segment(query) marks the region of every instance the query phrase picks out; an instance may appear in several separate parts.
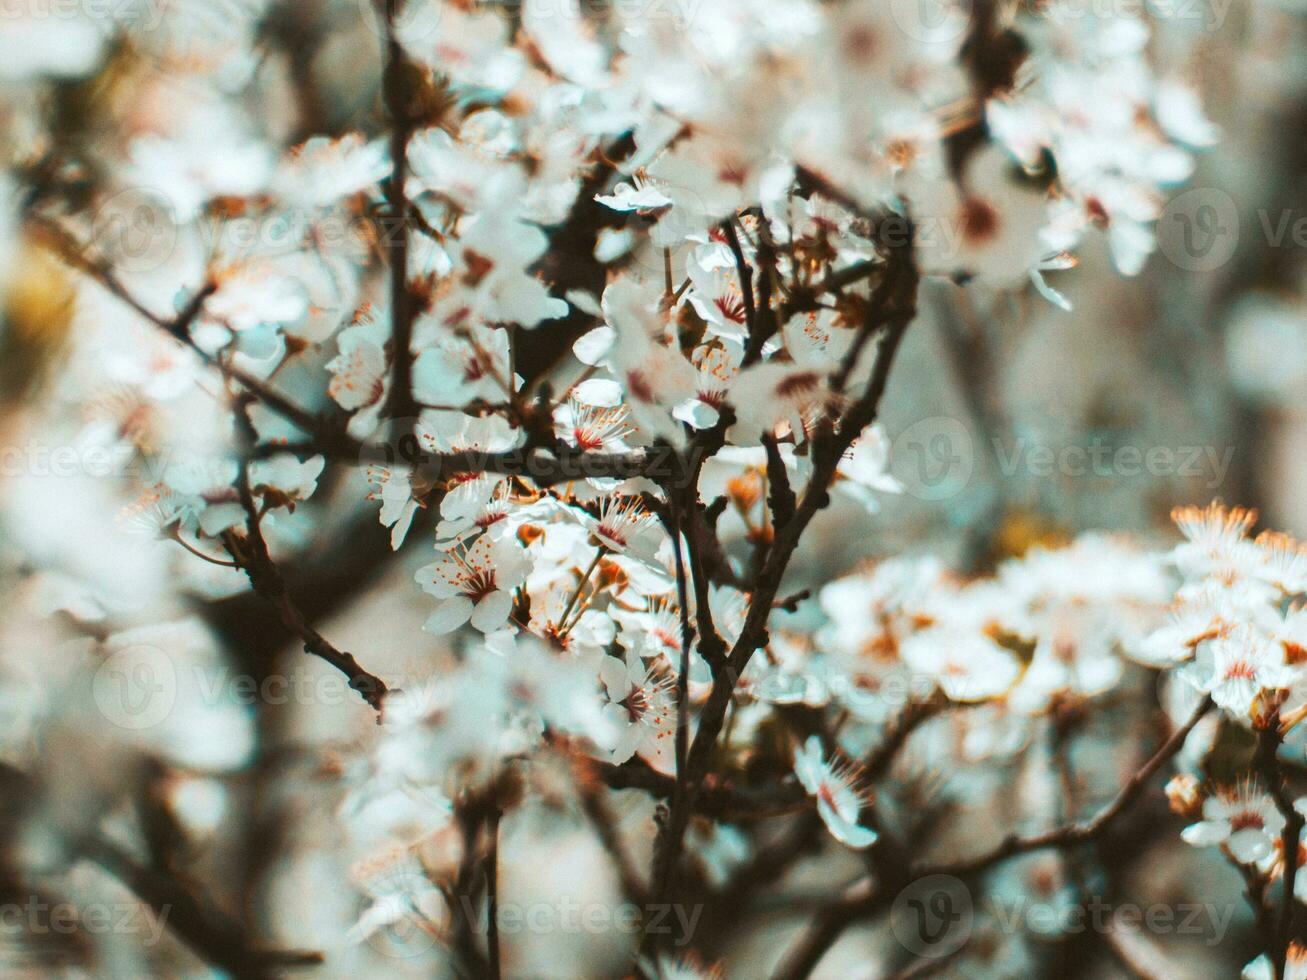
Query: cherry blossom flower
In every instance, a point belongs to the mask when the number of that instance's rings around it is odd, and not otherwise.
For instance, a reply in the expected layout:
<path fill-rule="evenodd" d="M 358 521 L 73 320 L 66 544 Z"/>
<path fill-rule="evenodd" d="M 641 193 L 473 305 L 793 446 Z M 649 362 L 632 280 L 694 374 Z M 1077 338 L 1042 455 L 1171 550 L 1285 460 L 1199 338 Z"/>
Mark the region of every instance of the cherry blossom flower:
<path fill-rule="evenodd" d="M 999 147 L 988 147 L 971 158 L 961 187 L 939 181 L 926 181 L 919 191 L 910 191 L 912 216 L 917 228 L 916 240 L 923 270 L 937 274 L 966 273 L 988 281 L 1011 284 L 1024 278 L 1048 248 L 1038 236 L 1048 219 L 1047 196 L 1021 184 L 1013 177 L 1014 163 Z"/>
<path fill-rule="evenodd" d="M 619 765 L 638 753 L 644 755 L 658 752 L 662 747 L 661 743 L 673 734 L 675 710 L 672 691 L 672 678 L 657 663 L 648 667 L 636 653 L 628 653 L 624 661 L 613 657 L 605 657 L 600 666 L 599 675 L 607 694 L 609 703 L 604 708 L 605 716 L 619 733 L 611 752 L 612 761 Z"/>
<path fill-rule="evenodd" d="M 1247 533 L 1257 519 L 1257 512 L 1242 508 L 1229 509 L 1218 502 L 1203 508 L 1191 507 L 1177 508 L 1171 516 L 1187 540 L 1174 550 L 1174 561 L 1184 575 L 1190 578 L 1214 578 L 1233 589 L 1245 589 L 1252 596 L 1265 595 L 1267 591 L 1261 579 L 1264 558 L 1256 545 L 1247 539 Z"/>
<path fill-rule="evenodd" d="M 426 630 L 438 634 L 448 633 L 470 621 L 475 628 L 486 634 L 501 628 L 509 618 L 513 603 L 512 591 L 524 581 L 530 568 L 530 561 L 513 538 L 496 539 L 483 535 L 468 545 L 457 545 L 436 562 L 418 569 L 416 577 L 424 590 L 441 601 L 426 623 Z"/>
<path fill-rule="evenodd" d="M 796 776 L 808 795 L 816 799 L 818 812 L 829 831 L 840 842 L 857 849 L 868 847 L 879 838 L 876 832 L 857 823 L 859 814 L 866 801 L 865 793 L 859 786 L 859 776 L 855 767 L 846 762 L 827 762 L 820 739 L 812 735 L 795 754 L 794 769 Z"/>
<path fill-rule="evenodd" d="M 914 670 L 934 679 L 946 696 L 955 701 L 970 702 L 982 701 L 1001 695 L 1010 689 L 1021 674 L 1020 665 L 1012 654 L 984 635 L 941 627 L 915 634 L 903 642 L 901 650 L 904 661 Z"/>
<path fill-rule="evenodd" d="M 1290 686 L 1295 678 L 1285 664 L 1283 649 L 1251 626 L 1239 626 L 1228 636 L 1219 638 L 1203 647 L 1199 657 L 1189 669 L 1189 677 L 1199 690 L 1211 694 L 1215 703 L 1237 718 L 1247 720 L 1250 716 L 1256 699 L 1265 691 Z"/>
<path fill-rule="evenodd" d="M 163 473 L 163 484 L 166 489 L 163 505 L 189 529 L 193 529 L 212 537 L 244 521 L 246 516 L 235 485 L 239 465 L 233 459 L 198 458 L 171 462 Z"/>
<path fill-rule="evenodd" d="M 657 596 L 650 599 L 643 609 L 630 610 L 620 607 L 613 610 L 611 614 L 614 621 L 623 628 L 619 639 L 628 652 L 645 656 L 662 656 L 670 663 L 679 664 L 682 647 L 682 628 L 679 610 L 669 597 Z"/>
<path fill-rule="evenodd" d="M 1273 532 L 1265 532 L 1256 537 L 1255 544 L 1264 554 L 1265 567 L 1262 574 L 1267 581 L 1287 595 L 1296 595 L 1307 592 L 1307 548 L 1289 535 Z"/>
<path fill-rule="evenodd" d="M 291 206 L 321 208 L 336 204 L 343 199 L 372 187 L 388 173 L 390 164 L 384 142 L 367 143 L 360 134 L 354 133 L 339 138 L 315 137 L 295 148 L 283 161 L 273 179 L 273 187 L 277 194 Z"/>
<path fill-rule="evenodd" d="M 1270 854 L 1286 822 L 1270 796 L 1253 783 L 1242 783 L 1233 789 L 1220 791 L 1208 798 L 1203 805 L 1203 820 L 1185 829 L 1181 835 L 1186 842 L 1196 846 L 1221 845 L 1229 850 L 1234 859 L 1243 864 L 1251 864 Z"/>
<path fill-rule="evenodd" d="M 379 519 L 382 525 L 391 528 L 391 550 L 397 550 L 403 544 L 420 503 L 414 498 L 411 474 L 385 466 L 373 465 L 367 469 L 367 479 L 372 488 L 367 499 L 381 501 Z"/>
<path fill-rule="evenodd" d="M 358 864 L 352 870 L 353 877 L 371 900 L 346 935 L 348 943 L 364 942 L 380 930 L 405 922 L 433 935 L 440 935 L 447 924 L 447 906 L 440 892 L 426 875 L 416 855 L 404 848 Z"/>
<path fill-rule="evenodd" d="M 621 497 L 616 495 L 600 498 L 598 518 L 586 520 L 587 525 L 591 526 L 595 537 L 603 546 L 616 553 L 629 554 L 647 561 L 652 560 L 663 537 L 657 532 L 657 519 L 646 510 L 639 497 Z"/>
<path fill-rule="evenodd" d="M 625 439 L 632 431 L 627 421 L 628 413 L 624 406 L 613 407 L 590 405 L 574 399 L 565 406 L 560 406 L 556 414 L 556 428 L 563 441 L 577 450 L 592 452 L 617 452 L 627 449 Z"/>
<path fill-rule="evenodd" d="M 390 332 L 384 318 L 369 305 L 358 310 L 352 324 L 337 335 L 338 355 L 325 365 L 333 376 L 327 391 L 343 409 L 356 413 L 350 422 L 350 433 L 358 437 L 366 436 L 375 430 L 386 399 L 389 371 L 385 345 Z"/>
<path fill-rule="evenodd" d="M 423 349 L 416 359 L 413 368 L 414 397 L 421 403 L 435 407 L 461 407 L 477 399 L 492 402 L 503 399 L 517 384 L 509 378 L 509 345 L 507 333 L 502 329 L 472 323 L 465 336 L 452 335 L 447 331 L 439 330 L 434 346 Z"/>

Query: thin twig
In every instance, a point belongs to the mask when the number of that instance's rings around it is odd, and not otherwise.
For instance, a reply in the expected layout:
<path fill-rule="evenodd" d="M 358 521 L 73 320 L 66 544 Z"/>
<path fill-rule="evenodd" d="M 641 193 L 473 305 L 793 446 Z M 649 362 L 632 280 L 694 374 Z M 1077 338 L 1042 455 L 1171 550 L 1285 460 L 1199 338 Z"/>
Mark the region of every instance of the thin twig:
<path fill-rule="evenodd" d="M 1205 698 L 1186 722 L 1173 733 L 1144 765 L 1124 785 L 1113 800 L 1088 821 L 1061 826 L 1040 834 L 1024 837 L 1011 835 L 989 852 L 968 860 L 932 866 L 924 866 L 913 871 L 914 878 L 934 874 L 945 874 L 960 877 L 977 873 L 1016 855 L 1053 847 L 1064 847 L 1093 840 L 1106 832 L 1117 818 L 1135 802 L 1154 774 L 1182 748 L 1187 737 L 1212 707 L 1211 698 Z"/>

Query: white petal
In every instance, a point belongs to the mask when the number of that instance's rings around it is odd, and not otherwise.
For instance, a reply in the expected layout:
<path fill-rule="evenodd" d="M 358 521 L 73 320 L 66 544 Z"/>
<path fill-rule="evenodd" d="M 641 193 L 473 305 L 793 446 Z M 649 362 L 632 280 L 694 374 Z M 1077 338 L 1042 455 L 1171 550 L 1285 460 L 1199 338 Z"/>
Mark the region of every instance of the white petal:
<path fill-rule="evenodd" d="M 583 404 L 610 408 L 619 406 L 622 401 L 622 388 L 617 382 L 607 379 L 591 378 L 575 386 L 572 392 L 573 396 Z"/>
<path fill-rule="evenodd" d="M 427 620 L 424 626 L 425 630 L 436 635 L 444 635 L 464 625 L 473 614 L 474 607 L 472 601 L 466 597 L 461 595 L 448 598 L 442 602 Z"/>
<path fill-rule="evenodd" d="M 508 591 L 497 590 L 480 599 L 471 615 L 471 625 L 484 633 L 493 631 L 503 626 L 512 611 L 512 596 Z"/>
<path fill-rule="evenodd" d="M 697 430 L 707 429 L 717 424 L 720 414 L 717 409 L 697 398 L 693 398 L 680 403 L 673 411 L 673 416 L 677 419 L 686 423 Z"/>
<path fill-rule="evenodd" d="M 1204 821 L 1185 828 L 1181 833 L 1182 840 L 1194 846 L 1213 846 L 1226 840 L 1229 835 L 1229 825 L 1223 822 L 1211 821 Z"/>
<path fill-rule="evenodd" d="M 1227 845 L 1231 853 L 1240 863 L 1249 864 L 1264 858 L 1271 850 L 1270 840 L 1265 833 L 1259 830 L 1249 828 L 1235 832 L 1228 838 Z"/>
<path fill-rule="evenodd" d="M 609 354 L 616 340 L 616 332 L 610 326 L 600 326 L 579 338 L 573 345 L 573 351 L 578 360 L 582 363 L 591 366 L 599 365 Z"/>
<path fill-rule="evenodd" d="M 864 848 L 875 842 L 878 837 L 875 831 L 847 821 L 837 813 L 823 800 L 818 800 L 817 809 L 827 827 L 836 839 L 853 848 Z"/>
<path fill-rule="evenodd" d="M 599 667 L 599 676 L 609 695 L 615 701 L 624 698 L 629 690 L 629 681 L 627 668 L 622 661 L 616 658 L 605 656 Z"/>

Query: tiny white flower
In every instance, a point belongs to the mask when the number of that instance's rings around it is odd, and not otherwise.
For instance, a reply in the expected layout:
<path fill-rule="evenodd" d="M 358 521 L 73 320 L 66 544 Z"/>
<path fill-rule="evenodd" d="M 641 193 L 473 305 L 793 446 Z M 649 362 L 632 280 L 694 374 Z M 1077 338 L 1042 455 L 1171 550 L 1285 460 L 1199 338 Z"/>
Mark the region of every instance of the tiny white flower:
<path fill-rule="evenodd" d="M 817 810 L 823 821 L 836 839 L 853 848 L 867 848 L 879 838 L 876 832 L 857 823 L 860 811 L 865 801 L 865 793 L 858 785 L 859 774 L 854 766 L 847 762 L 826 762 L 820 740 L 817 736 L 811 736 L 800 750 L 795 752 L 794 771 L 805 791 L 817 800 Z"/>
<path fill-rule="evenodd" d="M 1222 637 L 1205 646 L 1193 666 L 1200 690 L 1211 695 L 1215 703 L 1238 718 L 1245 719 L 1249 717 L 1256 699 L 1261 692 L 1291 686 L 1295 678 L 1284 662 L 1284 650 L 1272 642 L 1270 638 L 1253 627 L 1245 625 L 1239 627 L 1228 636 Z"/>
<path fill-rule="evenodd" d="M 470 545 L 459 545 L 447 552 L 442 559 L 418 570 L 416 578 L 426 592 L 442 600 L 425 625 L 427 630 L 438 635 L 450 632 L 470 621 L 473 627 L 484 633 L 490 633 L 504 626 L 512 611 L 514 589 L 523 583 L 530 568 L 530 561 L 515 539 L 510 537 L 495 539 L 483 535 Z"/>
<path fill-rule="evenodd" d="M 904 662 L 915 671 L 933 678 L 947 697 L 959 702 L 977 702 L 1000 696 L 1008 691 L 1021 675 L 1020 665 L 1012 654 L 978 632 L 947 627 L 936 627 L 913 635 L 902 642 L 901 651 Z"/>
<path fill-rule="evenodd" d="M 1182 832 L 1182 839 L 1194 846 L 1224 845 L 1238 862 L 1248 864 L 1261 860 L 1271 853 L 1286 823 L 1284 816 L 1278 811 L 1272 798 L 1253 783 L 1243 783 L 1234 789 L 1216 793 L 1204 802 L 1201 822 L 1191 825 Z"/>
<path fill-rule="evenodd" d="M 619 733 L 612 751 L 612 761 L 620 765 L 638 752 L 653 753 L 658 751 L 660 742 L 675 732 L 675 706 L 672 695 L 673 683 L 671 676 L 658 666 L 646 667 L 640 657 L 629 651 L 624 661 L 613 657 L 605 657 L 600 666 L 600 678 L 610 700 L 603 713 Z"/>

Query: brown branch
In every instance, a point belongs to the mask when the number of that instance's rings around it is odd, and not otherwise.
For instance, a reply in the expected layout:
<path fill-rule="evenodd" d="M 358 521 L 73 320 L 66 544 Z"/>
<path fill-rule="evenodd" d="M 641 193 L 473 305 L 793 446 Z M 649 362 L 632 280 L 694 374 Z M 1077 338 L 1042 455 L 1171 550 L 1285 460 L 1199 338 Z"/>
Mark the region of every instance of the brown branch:
<path fill-rule="evenodd" d="M 1293 919 L 1297 904 L 1295 884 L 1299 869 L 1299 844 L 1305 820 L 1294 806 L 1286 787 L 1284 773 L 1277 756 L 1283 740 L 1278 717 L 1273 717 L 1259 733 L 1253 762 L 1255 770 L 1285 821 L 1281 839 L 1282 858 L 1284 862 L 1282 902 L 1278 922 L 1272 932 L 1272 946 L 1268 951 L 1273 967 L 1273 977 L 1285 978 L 1288 949 L 1293 938 Z"/>
<path fill-rule="evenodd" d="M 242 536 L 231 530 L 224 532 L 223 540 L 234 561 L 245 571 L 254 590 L 271 604 L 288 630 L 300 638 L 307 652 L 324 660 L 346 676 L 350 688 L 357 692 L 379 713 L 388 690 L 384 681 L 363 668 L 352 655 L 335 647 L 310 625 L 292 600 L 280 571 L 271 557 L 260 526 L 260 514 L 249 482 L 248 461 L 244 459 L 238 471 L 237 489 L 242 506 L 246 513 L 246 533 Z M 247 443 L 254 434 L 243 405 L 237 416 Z"/>
<path fill-rule="evenodd" d="M 773 980 L 804 980 L 847 928 L 870 908 L 880 904 L 882 894 L 878 891 L 868 891 L 828 905 L 819 911 L 802 931 L 796 940 L 784 954 L 773 975 Z M 865 882 L 860 888 L 867 888 Z"/>
<path fill-rule="evenodd" d="M 675 776 L 671 805 L 674 810 L 684 807 L 688 775 L 687 759 L 689 742 L 688 694 L 691 652 L 694 636 L 689 617 L 689 600 L 686 573 L 678 515 L 679 504 L 673 496 L 669 509 L 669 526 L 673 547 L 681 632 L 680 660 L 676 682 Z M 657 894 L 666 894 L 672 882 L 666 877 L 674 873 L 674 866 L 666 864 L 661 868 L 660 877 L 656 879 L 655 887 Z"/>
<path fill-rule="evenodd" d="M 769 493 L 768 501 L 772 514 L 773 527 L 779 529 L 785 526 L 793 517 L 796 504 L 796 496 L 790 484 L 789 478 L 775 438 L 770 434 L 764 434 L 761 439 L 766 452 L 766 470 Z"/>
<path fill-rule="evenodd" d="M 217 358 L 197 345 L 190 334 L 190 327 L 202 314 L 204 305 L 217 289 L 217 284 L 211 280 L 202 285 L 186 306 L 176 317 L 166 318 L 152 311 L 133 295 L 106 264 L 88 257 L 86 249 L 66 230 L 55 221 L 37 218 L 33 222 L 44 244 L 70 266 L 96 281 L 113 296 L 194 353 L 207 365 L 214 368 L 252 393 L 258 400 L 312 437 L 315 450 L 336 458 L 358 459 L 363 446 L 348 435 L 342 425 L 335 424 L 296 405 L 290 399 L 250 374 Z"/>
<path fill-rule="evenodd" d="M 963 861 L 919 868 L 913 871 L 913 878 L 937 874 L 945 874 L 959 877 L 976 874 L 1013 856 L 1047 848 L 1065 847 L 1092 841 L 1106 832 L 1117 818 L 1135 802 L 1156 772 L 1179 752 L 1188 736 L 1212 707 L 1211 699 L 1206 697 L 1186 722 L 1173 733 L 1144 765 L 1124 785 L 1113 800 L 1088 821 L 1061 826 L 1042 833 L 1026 837 L 1010 835 L 992 850 L 977 857 Z"/>
<path fill-rule="evenodd" d="M 487 918 L 487 936 L 488 974 L 489 980 L 500 980 L 501 976 L 499 931 L 498 926 L 498 855 L 500 822 L 503 812 L 496 807 L 491 810 L 487 820 L 486 829 L 488 842 L 485 863 Z"/>
<path fill-rule="evenodd" d="M 669 868 L 678 860 L 694 799 L 708 767 L 738 680 L 755 651 L 768 643 L 767 625 L 785 572 L 811 519 L 830 502 L 828 491 L 843 453 L 876 416 L 902 335 L 915 315 L 915 299 L 919 277 L 911 256 L 909 235 L 908 252 L 895 265 L 898 280 L 894 294 L 898 304 L 882 336 L 869 386 L 838 428 L 830 420 L 814 439 L 812 473 L 791 520 L 778 531 L 756 580 L 742 630 L 723 667 L 714 671 L 713 685 L 700 716 L 698 730 L 688 754 L 686 804 L 672 809 L 660 832 L 656 850 L 660 872 L 655 881 L 671 881 Z"/>
<path fill-rule="evenodd" d="M 290 967 L 316 966 L 322 962 L 322 955 L 317 952 L 258 950 L 239 921 L 228 915 L 205 898 L 189 890 L 175 877 L 138 864 L 121 846 L 101 836 L 85 841 L 81 849 L 84 855 L 123 884 L 155 912 L 164 926 L 172 931 L 203 960 L 236 977 L 257 980 L 283 976 Z"/>
<path fill-rule="evenodd" d="M 390 141 L 391 173 L 385 190 L 391 213 L 388 218 L 386 244 L 390 278 L 391 330 L 391 384 L 384 415 L 392 419 L 407 420 L 410 426 L 417 412 L 412 390 L 412 335 L 416 312 L 408 284 L 410 204 L 405 186 L 408 178 L 407 149 L 417 123 L 412 114 L 413 90 L 418 83 L 417 69 L 408 62 L 396 32 L 396 19 L 406 0 L 377 0 L 385 31 L 384 101 L 391 120 Z"/>

